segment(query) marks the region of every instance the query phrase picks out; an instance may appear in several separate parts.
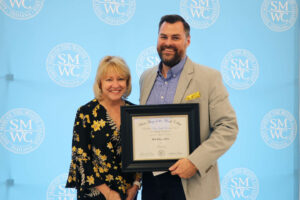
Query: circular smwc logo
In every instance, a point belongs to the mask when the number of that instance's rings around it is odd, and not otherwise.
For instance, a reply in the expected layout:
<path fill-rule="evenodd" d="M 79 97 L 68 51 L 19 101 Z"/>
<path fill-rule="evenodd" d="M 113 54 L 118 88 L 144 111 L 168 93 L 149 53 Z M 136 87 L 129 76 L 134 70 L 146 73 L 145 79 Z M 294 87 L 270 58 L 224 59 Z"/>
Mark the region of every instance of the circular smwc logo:
<path fill-rule="evenodd" d="M 91 70 L 91 62 L 89 57 L 87 53 L 83 48 L 76 44 L 70 43 L 64 43 L 56 46 L 52 49 L 48 55 L 46 63 L 47 71 L 51 79 L 57 84 L 63 87 L 76 87 L 84 83 L 89 77 Z"/>
<path fill-rule="evenodd" d="M 144 71 L 158 64 L 159 64 L 160 60 L 159 56 L 158 56 L 156 48 L 153 46 L 150 47 L 144 50 L 140 53 L 136 62 L 136 72 L 139 78 L 141 76 Z"/>
<path fill-rule="evenodd" d="M 294 26 L 295 23 L 297 19 L 298 11 L 296 0 L 264 0 L 261 6 L 261 16 L 265 25 L 271 30 L 277 32 L 282 32 L 287 30 Z"/>
<path fill-rule="evenodd" d="M 27 20 L 36 16 L 41 10 L 43 6 L 44 2 L 44 0 L 1 0 L 0 3 L 0 9 L 8 16 L 14 19 L 21 20 Z"/>
<path fill-rule="evenodd" d="M 291 144 L 292 144 L 296 137 L 297 131 L 297 126 L 296 121 L 292 114 L 291 115 L 288 111 L 281 109 L 274 109 L 267 113 L 264 117 L 261 123 L 261 134 L 262 138 L 267 145 L 275 149 L 282 149 L 287 147 Z"/>
<path fill-rule="evenodd" d="M 8 112 L 0 118 L 0 142 L 5 148 L 14 153 L 19 154 L 26 154 L 31 152 L 37 149 L 44 140 L 45 132 L 44 124 L 42 120 L 38 114 L 31 110 L 23 108 L 17 108 L 19 109 L 14 109 Z"/>
<path fill-rule="evenodd" d="M 106 23 L 110 25 L 119 25 L 127 23 L 132 17 L 134 14 L 136 5 L 135 0 L 93 0 L 93 7 L 96 14 L 99 19 Z"/>
<path fill-rule="evenodd" d="M 47 200 L 75 200 L 77 199 L 76 195 L 77 197 L 76 189 L 70 188 L 65 188 L 65 187 L 67 180 L 68 175 L 66 174 L 61 174 L 52 181 L 48 187 L 47 194 Z"/>
<path fill-rule="evenodd" d="M 223 59 L 221 65 L 221 72 L 224 80 L 231 88 L 239 90 L 246 89 L 250 88 L 256 81 L 258 77 L 259 73 L 259 66 L 257 61 L 255 57 L 252 53 L 247 50 L 243 49 L 237 49 L 229 52 Z"/>
<path fill-rule="evenodd" d="M 222 192 L 221 193 L 224 200 L 254 200 L 257 198 L 259 191 L 259 183 L 258 179 L 254 173 L 250 170 L 246 168 L 237 168 L 228 172 L 225 176 L 222 182 L 221 187 Z"/>
<path fill-rule="evenodd" d="M 219 16 L 220 8 L 219 0 L 181 0 L 180 5 L 180 12 L 183 16 L 189 23 L 192 27 L 199 29 L 205 29 L 214 24 Z"/>

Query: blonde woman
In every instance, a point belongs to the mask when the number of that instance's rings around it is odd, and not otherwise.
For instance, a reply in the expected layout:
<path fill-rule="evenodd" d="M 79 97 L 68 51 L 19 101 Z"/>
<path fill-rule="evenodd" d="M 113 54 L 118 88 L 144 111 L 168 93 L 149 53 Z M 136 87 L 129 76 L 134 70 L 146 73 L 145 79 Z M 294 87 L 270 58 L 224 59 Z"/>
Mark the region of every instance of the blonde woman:
<path fill-rule="evenodd" d="M 129 101 L 125 100 L 129 95 L 131 91 L 131 78 L 129 69 L 124 60 L 119 57 L 111 56 L 105 56 L 100 63 L 97 72 L 94 85 L 94 91 L 95 99 L 80 107 L 77 112 L 74 125 L 72 145 L 72 157 L 69 174 L 66 187 L 77 188 L 77 200 L 130 200 L 135 199 L 139 186 L 140 176 L 134 173 L 123 173 L 121 170 L 121 154 L 120 131 L 120 107 L 126 105 L 132 105 Z"/>

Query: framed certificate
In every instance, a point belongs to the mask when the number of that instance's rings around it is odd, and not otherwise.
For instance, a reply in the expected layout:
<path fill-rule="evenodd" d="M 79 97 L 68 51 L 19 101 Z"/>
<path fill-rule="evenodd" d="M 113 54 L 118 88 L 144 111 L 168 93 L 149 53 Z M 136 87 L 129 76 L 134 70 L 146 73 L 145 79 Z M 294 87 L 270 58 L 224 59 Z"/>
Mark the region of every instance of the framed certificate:
<path fill-rule="evenodd" d="M 162 171 L 166 170 L 179 159 L 186 157 L 196 148 L 200 145 L 199 104 L 163 104 L 161 105 L 146 105 L 124 106 L 121 107 L 121 126 L 122 162 L 122 170 L 125 172 L 131 172 L 135 171 L 139 172 L 148 171 Z"/>

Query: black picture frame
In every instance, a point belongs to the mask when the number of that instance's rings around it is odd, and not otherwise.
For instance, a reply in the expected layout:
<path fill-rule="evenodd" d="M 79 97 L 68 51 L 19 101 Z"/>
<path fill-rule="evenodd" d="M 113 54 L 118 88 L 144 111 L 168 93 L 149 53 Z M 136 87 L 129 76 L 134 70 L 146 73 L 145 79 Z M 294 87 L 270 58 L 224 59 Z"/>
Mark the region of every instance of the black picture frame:
<path fill-rule="evenodd" d="M 133 160 L 133 132 L 132 121 L 133 117 L 151 117 L 168 116 L 172 117 L 174 115 L 178 116 L 179 115 L 188 116 L 188 125 L 189 154 L 193 152 L 201 143 L 200 138 L 199 110 L 199 104 L 195 103 L 190 103 L 188 104 L 172 104 L 150 105 L 143 105 L 121 106 L 121 125 L 120 132 L 121 136 L 122 154 L 122 171 L 127 172 L 135 172 L 158 171 L 163 171 L 168 170 L 169 167 L 175 163 L 179 159 L 174 159 L 140 160 Z"/>

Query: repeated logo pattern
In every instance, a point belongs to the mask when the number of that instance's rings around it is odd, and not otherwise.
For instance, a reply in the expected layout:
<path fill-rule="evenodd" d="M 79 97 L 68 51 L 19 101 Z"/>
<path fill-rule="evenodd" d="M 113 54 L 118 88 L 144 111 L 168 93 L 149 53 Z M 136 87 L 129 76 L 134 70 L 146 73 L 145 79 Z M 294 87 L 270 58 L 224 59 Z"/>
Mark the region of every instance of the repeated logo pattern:
<path fill-rule="evenodd" d="M 44 0 L 1 0 L 0 3 L 0 10 L 1 10 L 8 16 L 14 19 L 19 20 L 27 20 L 32 18 L 36 16 L 41 10 L 43 8 Z"/>
<path fill-rule="evenodd" d="M 52 181 L 49 185 L 47 191 L 47 200 L 76 200 L 77 193 L 75 188 L 65 188 L 65 187 L 67 180 L 68 174 L 62 174 L 53 179 Z"/>
<path fill-rule="evenodd" d="M 144 71 L 158 64 L 159 64 L 160 60 L 159 56 L 158 56 L 156 48 L 155 49 L 154 45 L 143 50 L 139 55 L 136 62 L 136 72 L 139 78 L 141 76 Z"/>
<path fill-rule="evenodd" d="M 181 0 L 180 5 L 180 12 L 187 21 L 191 26 L 197 29 L 205 29 L 209 27 L 215 23 L 219 16 L 220 8 L 219 0 Z"/>
<path fill-rule="evenodd" d="M 38 114 L 31 110 L 26 108 L 17 108 L 9 111 L 1 117 L 0 122 L 0 143 L 7 149 L 12 152 L 16 154 L 26 154 L 31 152 L 35 150 L 40 146 L 44 139 L 45 135 L 45 130 L 44 123 Z"/>
<path fill-rule="evenodd" d="M 261 134 L 262 138 L 267 145 L 275 149 L 282 149 L 287 147 L 291 145 L 295 139 L 297 134 L 297 124 L 295 119 L 293 115 L 287 111 L 283 109 L 274 109 L 267 113 L 264 117 L 261 123 Z"/>
<path fill-rule="evenodd" d="M 259 66 L 257 61 L 254 55 L 249 51 L 245 49 L 237 49 L 230 51 L 223 59 L 221 65 L 221 72 L 224 80 L 231 88 L 239 90 L 247 89 L 251 87 L 256 81 L 258 77 L 259 73 Z"/>
<path fill-rule="evenodd" d="M 12 57 L 4 55 L 5 65 L 10 65 L 10 72 L 13 76 L 14 81 L 4 74 L 0 77 L 15 91 L 31 85 L 19 75 L 25 72 L 29 76 L 44 76 L 33 72 L 42 68 L 51 85 L 61 86 L 66 91 L 71 92 L 70 88 L 78 87 L 86 83 L 90 76 L 92 65 L 89 50 L 95 50 L 96 60 L 103 56 L 101 51 L 118 53 L 125 58 L 134 62 L 129 65 L 139 78 L 145 70 L 161 62 L 154 45 L 138 53 L 134 51 L 129 53 L 131 58 L 126 54 L 127 49 L 118 41 L 124 41 L 127 46 L 128 41 L 123 40 L 123 34 L 134 33 L 128 37 L 140 37 L 151 40 L 157 33 L 157 25 L 159 17 L 164 14 L 179 13 L 187 20 L 195 34 L 191 33 L 193 38 L 199 39 L 214 30 L 209 28 L 227 29 L 226 25 L 220 24 L 223 19 L 239 22 L 241 26 L 235 27 L 242 33 L 246 31 L 264 34 L 265 42 L 258 37 L 253 38 L 257 44 L 251 45 L 251 38 L 242 39 L 247 45 L 243 48 L 251 47 L 251 51 L 244 49 L 235 49 L 223 54 L 220 68 L 225 84 L 236 90 L 230 98 L 238 98 L 246 93 L 250 93 L 259 87 L 258 92 L 265 92 L 270 85 L 280 92 L 270 98 L 261 98 L 262 105 L 258 105 L 258 113 L 265 104 L 276 104 L 278 101 L 268 102 L 272 98 L 296 98 L 290 100 L 291 104 L 285 109 L 274 109 L 267 112 L 255 123 L 250 125 L 260 128 L 260 132 L 246 135 L 266 144 L 263 148 L 270 148 L 274 155 L 278 152 L 286 154 L 293 153 L 298 148 L 297 139 L 297 100 L 298 87 L 293 74 L 288 87 L 280 80 L 272 80 L 273 76 L 283 71 L 281 68 L 287 68 L 286 72 L 295 67 L 291 65 L 294 59 L 289 59 L 291 54 L 295 54 L 294 49 L 280 48 L 285 42 L 294 44 L 299 22 L 297 0 L 265 0 L 253 3 L 253 7 L 247 7 L 253 15 L 249 17 L 249 21 L 244 21 L 234 12 L 240 9 L 239 13 L 246 8 L 238 5 L 248 5 L 249 3 L 228 4 L 218 0 L 180 0 L 172 6 L 166 8 L 164 1 L 151 2 L 152 8 L 144 7 L 150 5 L 141 1 L 129 0 L 93 0 L 77 11 L 72 1 L 65 2 L 38 0 L 0 0 L 0 23 L 3 27 L 0 32 L 4 38 L 12 39 L 1 47 L 4 53 L 14 51 Z M 26 108 L 17 108 L 6 111 L 0 119 L 0 147 L 9 154 L 20 154 L 24 159 L 33 153 L 40 153 L 36 150 L 44 149 L 45 129 L 44 120 L 38 115 L 39 111 Z M 222 180 L 222 200 L 254 200 L 259 198 L 259 192 L 264 192 L 260 187 L 258 178 L 255 173 L 266 170 L 259 166 L 255 172 L 245 168 L 236 168 L 227 173 Z M 76 189 L 65 189 L 67 174 L 63 174 L 53 179 L 49 185 L 47 192 L 47 200 L 76 200 Z M 103 41 L 101 33 L 97 39 L 97 49 L 85 49 L 76 43 L 61 43 L 70 36 L 61 33 L 75 24 L 79 25 L 81 19 L 88 24 L 94 20 L 99 24 L 92 24 L 88 27 L 79 27 L 80 35 L 74 31 L 74 37 L 86 46 L 96 41 L 91 38 L 94 30 L 84 28 L 96 27 L 95 32 L 106 32 Z M 193 60 L 197 60 L 197 46 L 205 48 L 202 43 L 192 43 L 187 53 Z M 248 115 L 247 104 L 238 119 L 241 123 L 254 115 Z M 146 26 L 154 34 L 146 35 L 141 25 L 145 17 Z M 121 38 L 111 38 L 108 31 L 120 31 Z M 3 105 L 3 109 L 14 105 L 13 97 L 8 94 L 7 101 L 9 106 Z M 64 11 L 71 16 L 63 18 L 52 10 Z M 295 176 L 285 177 L 289 184 L 294 183 Z M 287 164 L 289 174 L 295 170 L 295 166 Z M 14 186 L 13 179 L 7 178 L 7 186 Z M 225 15 L 225 5 L 227 10 L 231 6 L 232 15 Z M 24 66 L 19 67 L 17 60 L 24 61 Z M 280 162 L 289 162 L 288 158 L 281 157 Z M 133 28 L 134 31 L 123 32 L 124 28 Z M 218 59 L 219 48 L 212 57 Z M 219 44 L 230 48 L 233 43 Z M 71 132 L 58 130 L 66 134 L 71 138 Z M 110 49 L 110 41 L 118 47 Z M 160 150 L 155 152 L 162 156 L 166 153 Z M 247 133 L 242 124 L 240 133 Z M 41 58 L 46 68 L 38 64 Z M 280 61 L 288 61 L 286 66 L 282 66 Z M 47 186 L 40 192 L 45 196 Z M 144 46 L 131 41 L 130 45 Z M 289 189 L 284 188 L 281 193 L 288 193 Z M 237 112 L 241 112 L 238 108 L 242 106 L 238 101 Z M 35 42 L 41 42 L 34 49 Z M 50 49 L 44 49 L 50 42 Z M 35 69 L 31 71 L 25 70 L 30 67 Z M 20 47 L 20 51 L 16 51 L 15 46 Z M 24 83 L 22 87 L 18 87 L 20 82 Z M 8 176 L 6 171 L 0 175 Z M 277 41 L 281 46 L 277 50 Z M 60 167 L 70 164 L 65 162 Z M 154 4 L 158 9 L 153 11 Z M 238 149 L 244 152 L 249 149 Z M 13 35 L 13 39 L 5 35 Z M 28 65 L 30 59 L 35 60 Z M 291 87 L 293 94 L 289 96 Z M 58 39 L 58 44 L 52 39 Z M 264 188 L 270 185 L 260 185 Z M 46 28 L 40 32 L 39 28 Z M 220 30 L 217 34 L 224 34 Z M 228 41 L 235 39 L 228 37 Z M 76 92 L 83 92 L 75 88 Z M 165 13 L 161 12 L 160 5 Z M 229 18 L 218 19 L 224 16 Z M 87 19 L 90 13 L 91 19 Z M 210 39 L 215 40 L 214 35 Z M 72 18 L 71 22 L 66 20 Z M 133 25 L 133 21 L 138 23 Z M 24 50 L 24 46 L 29 49 Z M 269 50 L 274 47 L 274 51 Z"/>
<path fill-rule="evenodd" d="M 226 174 L 222 181 L 221 187 L 222 191 L 221 194 L 224 200 L 254 200 L 257 198 L 259 191 L 259 182 L 257 177 L 254 172 L 246 168 L 235 168 L 237 169 L 233 169 Z"/>
<path fill-rule="evenodd" d="M 136 5 L 135 0 L 93 0 L 93 7 L 96 14 L 99 19 L 104 22 L 110 25 L 121 25 L 126 23 L 131 19 L 135 12 L 135 9 Z"/>
<path fill-rule="evenodd" d="M 298 15 L 298 8 L 296 0 L 264 0 L 261 7 L 261 16 L 266 26 L 271 30 L 277 32 L 282 32 L 288 30 L 292 27 L 293 27 L 297 19 Z"/>
<path fill-rule="evenodd" d="M 80 46 L 76 44 L 70 43 L 64 43 L 56 46 L 52 49 L 48 55 L 46 62 L 47 71 L 51 79 L 57 84 L 63 87 L 76 87 L 84 83 L 89 77 L 91 70 L 91 63 L 90 58 L 86 51 Z"/>

